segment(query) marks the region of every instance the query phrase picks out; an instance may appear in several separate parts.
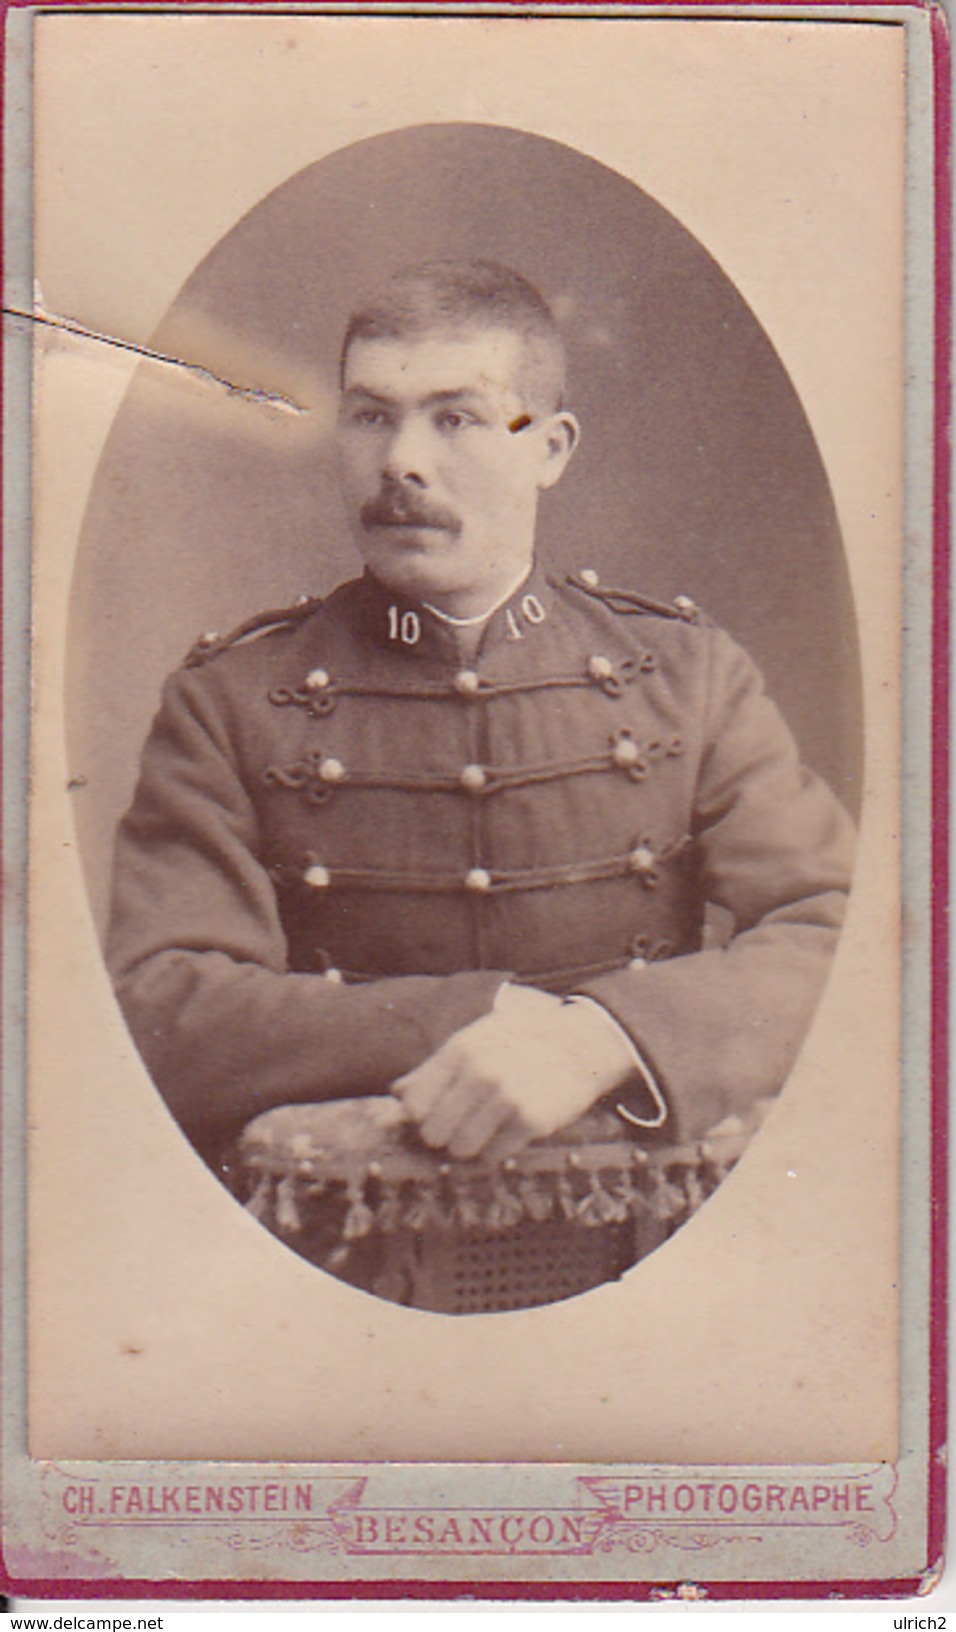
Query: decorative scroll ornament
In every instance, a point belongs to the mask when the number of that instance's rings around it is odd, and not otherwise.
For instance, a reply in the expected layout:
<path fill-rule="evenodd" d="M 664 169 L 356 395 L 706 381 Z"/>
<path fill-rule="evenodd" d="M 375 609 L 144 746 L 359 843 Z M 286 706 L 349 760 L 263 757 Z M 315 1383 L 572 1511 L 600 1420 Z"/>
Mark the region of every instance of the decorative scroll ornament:
<path fill-rule="evenodd" d="M 613 660 L 596 653 L 583 660 L 579 668 L 563 672 L 505 681 L 488 681 L 472 669 L 459 670 L 448 679 L 399 684 L 376 683 L 356 676 L 335 676 L 321 666 L 310 671 L 297 686 L 282 685 L 268 691 L 268 700 L 274 707 L 299 707 L 318 720 L 331 714 L 343 697 L 371 700 L 450 700 L 460 704 L 486 703 L 497 698 L 552 690 L 596 688 L 612 699 L 620 699 L 640 675 L 655 672 L 658 663 L 654 653 L 640 646 L 635 653 Z M 204 661 L 203 653 L 218 651 L 226 644 L 216 635 L 203 636 L 194 651 L 200 654 L 196 661 Z"/>
<path fill-rule="evenodd" d="M 464 793 L 475 799 L 486 799 L 513 790 L 562 781 L 583 775 L 623 772 L 633 782 L 643 782 L 655 766 L 684 752 L 680 736 L 639 741 L 630 727 L 622 727 L 608 738 L 609 748 L 604 752 L 580 758 L 515 768 L 469 762 L 447 772 L 410 772 L 347 767 L 337 758 L 316 747 L 286 766 L 268 765 L 261 774 L 265 786 L 301 792 L 310 804 L 323 804 L 333 790 L 346 784 L 351 789 L 400 791 L 414 793 Z"/>

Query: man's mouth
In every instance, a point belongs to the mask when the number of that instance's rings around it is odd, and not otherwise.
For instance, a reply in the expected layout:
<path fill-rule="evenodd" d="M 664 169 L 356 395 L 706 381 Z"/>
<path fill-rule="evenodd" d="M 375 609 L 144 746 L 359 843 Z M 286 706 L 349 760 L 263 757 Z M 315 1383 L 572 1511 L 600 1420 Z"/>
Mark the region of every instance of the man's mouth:
<path fill-rule="evenodd" d="M 439 530 L 456 534 L 461 531 L 461 524 L 453 513 L 438 506 L 425 506 L 395 497 L 379 497 L 366 502 L 360 509 L 360 519 L 364 528 L 400 528 L 412 530 Z"/>

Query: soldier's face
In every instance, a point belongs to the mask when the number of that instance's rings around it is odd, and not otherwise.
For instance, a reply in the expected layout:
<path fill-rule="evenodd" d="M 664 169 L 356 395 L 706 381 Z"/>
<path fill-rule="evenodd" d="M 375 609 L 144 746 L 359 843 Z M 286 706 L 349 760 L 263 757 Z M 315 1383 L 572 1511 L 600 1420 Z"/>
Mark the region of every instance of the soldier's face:
<path fill-rule="evenodd" d="M 506 590 L 532 558 L 538 493 L 558 480 L 576 443 L 577 427 L 571 414 L 537 412 L 522 371 L 524 356 L 521 338 L 507 330 L 443 330 L 401 339 L 354 341 L 346 357 L 338 432 L 341 485 L 355 541 L 366 564 L 387 586 L 435 603 L 453 615 L 466 616 L 483 611 Z"/>

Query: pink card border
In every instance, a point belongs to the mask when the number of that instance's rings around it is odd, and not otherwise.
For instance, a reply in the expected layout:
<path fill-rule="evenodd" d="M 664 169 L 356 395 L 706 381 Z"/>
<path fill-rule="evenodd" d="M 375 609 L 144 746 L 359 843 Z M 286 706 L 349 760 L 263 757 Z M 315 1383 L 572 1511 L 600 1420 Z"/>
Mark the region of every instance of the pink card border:
<path fill-rule="evenodd" d="M 930 28 L 934 93 L 933 136 L 934 225 L 933 546 L 931 782 L 933 821 L 932 846 L 931 972 L 930 1263 L 929 1424 L 926 1562 L 922 1574 L 888 1579 L 855 1578 L 803 1580 L 707 1581 L 706 1596 L 710 1601 L 904 1598 L 924 1592 L 937 1578 L 944 1552 L 947 1494 L 945 1451 L 947 1417 L 949 900 L 951 548 L 951 378 L 953 235 L 952 170 L 952 56 L 947 14 L 934 0 L 860 0 L 861 9 L 904 10 L 926 14 Z M 327 1601 L 453 1600 L 634 1602 L 694 1596 L 676 1580 L 546 1582 L 454 1580 L 318 1581 L 95 1579 L 13 1576 L 7 1566 L 0 1540 L 0 1589 L 7 1594 L 31 1598 L 204 1600 Z M 7 71 L 7 17 L 14 11 L 108 9 L 91 0 L 0 0 L 0 71 Z M 714 12 L 713 0 L 660 0 L 653 12 L 686 16 Z M 248 0 L 240 8 L 220 0 L 194 6 L 187 0 L 164 0 L 164 9 L 254 11 L 268 0 Z M 829 0 L 776 0 L 775 13 L 828 11 Z M 562 5 L 628 8 L 625 0 L 549 0 L 548 9 Z M 735 13 L 767 13 L 762 0 L 735 0 Z M 505 0 L 517 10 L 530 10 L 523 0 Z"/>

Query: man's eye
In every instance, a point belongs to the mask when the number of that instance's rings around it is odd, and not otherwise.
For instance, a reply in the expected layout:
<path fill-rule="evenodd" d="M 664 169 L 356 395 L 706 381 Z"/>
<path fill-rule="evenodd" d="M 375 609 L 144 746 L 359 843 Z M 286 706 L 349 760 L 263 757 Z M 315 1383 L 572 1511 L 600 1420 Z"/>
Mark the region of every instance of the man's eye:
<path fill-rule="evenodd" d="M 351 416 L 352 423 L 366 429 L 378 429 L 383 427 L 387 424 L 388 416 L 384 410 L 371 407 L 354 409 Z"/>
<path fill-rule="evenodd" d="M 454 432 L 468 427 L 477 423 L 474 416 L 461 410 L 446 409 L 441 411 L 437 418 L 437 423 L 440 429 Z"/>

